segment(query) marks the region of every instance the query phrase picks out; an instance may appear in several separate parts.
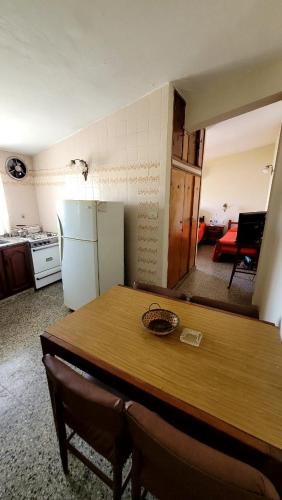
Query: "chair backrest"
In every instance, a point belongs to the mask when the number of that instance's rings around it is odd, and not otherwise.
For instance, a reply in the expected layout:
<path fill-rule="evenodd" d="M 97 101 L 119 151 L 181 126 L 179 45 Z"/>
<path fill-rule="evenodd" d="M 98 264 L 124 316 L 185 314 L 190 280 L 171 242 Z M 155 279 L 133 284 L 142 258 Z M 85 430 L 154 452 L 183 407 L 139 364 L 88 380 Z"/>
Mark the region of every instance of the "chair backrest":
<path fill-rule="evenodd" d="M 251 305 L 245 305 L 230 303 L 213 299 L 207 297 L 194 295 L 190 299 L 191 302 L 197 304 L 222 310 L 229 312 L 254 318 L 259 319 L 259 310 L 257 306 Z"/>
<path fill-rule="evenodd" d="M 134 281 L 133 286 L 133 288 L 137 290 L 137 289 L 146 291 L 154 293 L 161 295 L 166 296 L 169 298 L 178 299 L 182 300 L 187 301 L 189 300 L 188 296 L 184 293 L 176 290 L 172 290 L 168 288 L 161 287 L 156 285 L 144 283 L 142 282 Z"/>
<path fill-rule="evenodd" d="M 250 247 L 248 246 L 260 247 L 261 242 L 263 235 L 265 222 L 266 212 L 250 212 L 248 213 L 239 213 L 238 229 L 236 242 L 239 246 L 243 246 Z"/>
<path fill-rule="evenodd" d="M 109 392 L 97 386 L 88 380 L 58 359 L 48 354 L 43 357 L 43 359 L 50 387 L 52 402 L 55 407 L 55 419 L 59 419 L 70 426 L 75 432 L 112 463 L 116 460 L 117 446 L 119 442 L 124 438 L 126 423 L 124 413 L 124 402 L 120 398 Z"/>
<path fill-rule="evenodd" d="M 201 443 L 179 431 L 166 422 L 156 414 L 136 403 L 130 403 L 126 404 L 126 410 L 133 448 L 133 466 L 132 477 L 133 485 L 142 485 L 160 500 L 182 500 L 186 499 L 193 500 L 237 500 L 272 499 L 278 500 L 279 496 L 271 482 L 261 473 L 252 467 L 211 448 Z"/>
<path fill-rule="evenodd" d="M 228 225 L 228 230 L 230 230 L 232 226 L 236 227 L 237 230 L 238 222 L 239 221 L 233 221 L 230 219 L 229 218 Z"/>

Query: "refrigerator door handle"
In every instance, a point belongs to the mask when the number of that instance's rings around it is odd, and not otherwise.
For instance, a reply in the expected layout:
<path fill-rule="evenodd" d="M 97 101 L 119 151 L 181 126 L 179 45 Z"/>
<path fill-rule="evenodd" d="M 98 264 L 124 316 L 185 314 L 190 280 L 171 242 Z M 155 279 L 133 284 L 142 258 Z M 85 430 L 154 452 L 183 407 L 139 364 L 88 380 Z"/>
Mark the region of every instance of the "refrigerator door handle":
<path fill-rule="evenodd" d="M 63 237 L 63 229 L 61 221 L 59 216 L 57 213 L 57 217 L 59 226 L 59 245 L 60 253 L 61 263 L 63 259 L 63 248 L 64 244 Z"/>
<path fill-rule="evenodd" d="M 60 236 L 63 237 L 63 229 L 61 221 L 59 216 L 57 213 L 57 216 L 59 227 Z"/>

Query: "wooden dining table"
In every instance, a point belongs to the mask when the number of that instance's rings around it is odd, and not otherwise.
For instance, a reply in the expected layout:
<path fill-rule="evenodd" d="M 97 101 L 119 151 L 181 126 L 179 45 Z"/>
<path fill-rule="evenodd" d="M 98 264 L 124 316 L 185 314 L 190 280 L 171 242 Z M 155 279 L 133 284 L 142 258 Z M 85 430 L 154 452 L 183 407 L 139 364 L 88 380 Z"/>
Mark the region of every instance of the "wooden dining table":
<path fill-rule="evenodd" d="M 132 389 L 132 394 L 147 396 L 149 401 L 155 401 L 211 427 L 269 456 L 282 461 L 282 348 L 278 328 L 265 322 L 157 295 L 120 286 L 115 286 L 98 298 L 49 327 L 41 337 L 43 353 L 55 355 L 90 373 L 107 377 L 125 384 Z M 151 334 L 143 327 L 141 319 L 143 314 L 154 301 L 162 307 L 174 312 L 180 317 L 180 326 L 172 334 L 162 337 Z M 203 336 L 199 347 L 184 344 L 179 340 L 183 326 L 202 332 Z"/>

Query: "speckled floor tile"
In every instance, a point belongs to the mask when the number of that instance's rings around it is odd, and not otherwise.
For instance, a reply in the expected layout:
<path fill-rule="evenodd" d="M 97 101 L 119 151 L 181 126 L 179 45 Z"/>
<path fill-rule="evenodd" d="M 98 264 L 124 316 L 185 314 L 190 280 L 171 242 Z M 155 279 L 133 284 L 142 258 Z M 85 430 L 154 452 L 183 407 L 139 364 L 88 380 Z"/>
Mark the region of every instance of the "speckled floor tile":
<path fill-rule="evenodd" d="M 209 245 L 199 245 L 196 266 L 196 267 L 180 285 L 177 289 L 191 295 L 200 295 L 231 303 L 244 304 L 251 304 L 252 297 L 254 286 L 253 276 L 240 274 L 235 274 L 231 288 L 227 289 L 232 269 L 232 262 L 228 261 L 214 262 L 212 260 L 213 251 L 214 247 Z"/>
<path fill-rule="evenodd" d="M 86 467 L 74 457 L 70 456 L 70 474 L 65 477 L 61 466 L 45 373 L 41 359 L 42 355 L 39 336 L 48 325 L 67 315 L 70 311 L 64 307 L 61 283 L 56 283 L 37 292 L 31 290 L 0 302 L 0 498 L 4 500 L 46 499 L 55 500 L 77 500 L 83 499 L 108 500 L 112 498 L 110 490 Z M 91 458 L 108 472 L 109 468 L 103 459 L 94 452 L 91 452 Z M 123 500 L 129 500 L 130 495 L 129 485 L 123 495 Z M 81 441 L 79 445 L 85 450 L 85 446 Z"/>

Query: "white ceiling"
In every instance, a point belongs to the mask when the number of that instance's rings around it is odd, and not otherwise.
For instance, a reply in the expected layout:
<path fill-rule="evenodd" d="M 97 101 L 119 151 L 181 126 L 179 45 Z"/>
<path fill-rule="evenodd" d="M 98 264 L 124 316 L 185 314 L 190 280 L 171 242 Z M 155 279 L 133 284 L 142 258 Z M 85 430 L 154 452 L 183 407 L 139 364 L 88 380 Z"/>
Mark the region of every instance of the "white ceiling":
<path fill-rule="evenodd" d="M 269 105 L 225 121 L 221 122 L 206 129 L 205 152 L 205 161 L 237 153 L 275 143 L 278 136 L 280 127 L 282 122 L 282 101 L 280 101 Z"/>
<path fill-rule="evenodd" d="M 1 0 L 0 39 L 0 148 L 29 153 L 35 153 L 153 90 L 166 82 L 206 73 L 223 67 L 258 61 L 263 58 L 279 54 L 282 48 L 281 26 L 282 4 L 280 0 L 145 0 L 60 0 L 56 2 L 45 1 Z"/>

